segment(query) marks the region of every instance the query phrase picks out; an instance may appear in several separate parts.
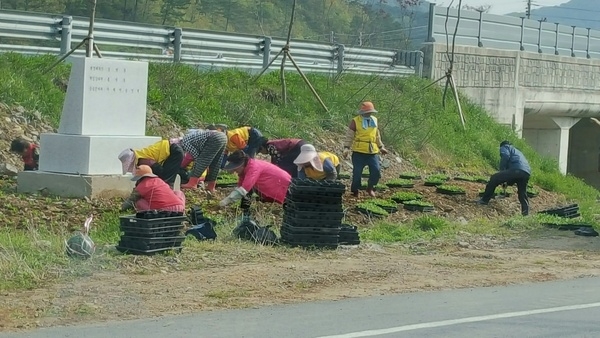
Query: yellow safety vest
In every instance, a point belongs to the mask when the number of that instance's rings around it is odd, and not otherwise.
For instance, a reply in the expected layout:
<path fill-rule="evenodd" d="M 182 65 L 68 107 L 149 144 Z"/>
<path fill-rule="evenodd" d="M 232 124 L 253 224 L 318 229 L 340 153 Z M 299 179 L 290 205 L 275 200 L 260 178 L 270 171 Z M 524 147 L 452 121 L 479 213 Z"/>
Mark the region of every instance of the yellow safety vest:
<path fill-rule="evenodd" d="M 321 180 L 325 179 L 327 175 L 324 171 L 319 171 L 311 166 L 304 168 L 304 170 L 306 177 L 317 180 Z M 323 164 L 326 159 L 331 159 L 330 160 L 336 168 L 339 164 L 339 160 L 338 156 L 332 153 L 328 152 L 319 152 L 318 154 L 320 159 Z"/>
<path fill-rule="evenodd" d="M 362 123 L 363 116 L 359 115 L 354 118 L 356 129 L 352 146 L 352 150 L 359 153 L 370 154 L 375 154 L 379 153 L 379 148 L 377 144 L 377 127 L 373 127 L 363 128 Z M 375 122 L 375 125 L 377 125 L 377 119 L 373 116 L 369 117 Z"/>
<path fill-rule="evenodd" d="M 228 141 L 226 147 L 227 153 L 231 153 L 237 150 L 244 150 L 242 149 L 238 149 L 237 145 L 231 141 L 231 138 L 235 135 L 239 135 L 245 142 L 246 145 L 249 139 L 249 133 L 250 127 L 241 127 L 239 128 L 227 131 L 227 135 Z"/>
<path fill-rule="evenodd" d="M 136 150 L 134 149 L 133 151 L 136 157 L 136 161 L 140 159 L 150 159 L 155 161 L 161 164 L 169 157 L 170 153 L 170 144 L 169 140 L 161 140 L 145 148 Z"/>

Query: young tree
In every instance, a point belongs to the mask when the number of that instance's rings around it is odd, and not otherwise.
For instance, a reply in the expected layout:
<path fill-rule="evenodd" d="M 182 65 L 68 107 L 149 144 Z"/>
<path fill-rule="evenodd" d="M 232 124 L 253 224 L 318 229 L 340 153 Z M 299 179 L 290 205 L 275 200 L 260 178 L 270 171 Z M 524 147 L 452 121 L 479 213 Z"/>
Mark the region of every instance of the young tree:
<path fill-rule="evenodd" d="M 160 13 L 156 14 L 161 18 L 161 24 L 164 25 L 168 22 L 171 23 L 175 23 L 184 16 L 191 3 L 192 0 L 164 0 L 160 9 Z"/>

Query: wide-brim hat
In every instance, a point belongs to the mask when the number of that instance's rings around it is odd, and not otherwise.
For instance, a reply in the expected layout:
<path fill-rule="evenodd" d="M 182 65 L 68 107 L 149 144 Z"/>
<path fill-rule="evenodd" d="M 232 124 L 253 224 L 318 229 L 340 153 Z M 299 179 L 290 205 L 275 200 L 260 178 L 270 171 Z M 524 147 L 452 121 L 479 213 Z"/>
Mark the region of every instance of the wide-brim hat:
<path fill-rule="evenodd" d="M 357 110 L 357 114 L 362 115 L 362 114 L 371 113 L 376 113 L 378 112 L 375 108 L 373 103 L 369 101 L 364 101 L 366 102 L 362 102 L 358 111 Z"/>
<path fill-rule="evenodd" d="M 227 171 L 231 171 L 236 169 L 240 167 L 244 164 L 244 160 L 242 159 L 239 161 L 227 161 L 223 168 L 223 170 Z"/>
<path fill-rule="evenodd" d="M 148 173 L 138 176 L 136 176 L 132 177 L 131 181 L 137 181 L 145 177 L 158 177 L 158 176 L 152 173 Z"/>
<path fill-rule="evenodd" d="M 135 154 L 130 148 L 124 150 L 119 154 L 118 159 L 121 161 L 122 165 L 122 174 L 124 175 L 129 172 L 133 172 L 134 170 Z"/>
<path fill-rule="evenodd" d="M 297 165 L 302 165 L 308 163 L 310 163 L 315 170 L 319 171 L 323 171 L 323 165 L 316 150 L 314 146 L 309 144 L 306 144 L 301 147 L 301 152 L 297 158 L 292 162 Z"/>

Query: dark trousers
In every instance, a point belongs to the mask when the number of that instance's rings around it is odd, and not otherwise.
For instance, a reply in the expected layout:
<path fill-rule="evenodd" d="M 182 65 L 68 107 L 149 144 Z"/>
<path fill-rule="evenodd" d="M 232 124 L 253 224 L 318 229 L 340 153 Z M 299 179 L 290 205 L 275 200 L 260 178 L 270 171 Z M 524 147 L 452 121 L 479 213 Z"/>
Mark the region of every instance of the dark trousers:
<path fill-rule="evenodd" d="M 522 215 L 528 215 L 529 211 L 529 203 L 527 193 L 527 187 L 530 176 L 527 172 L 517 169 L 510 169 L 497 172 L 491 176 L 489 181 L 486 186 L 484 194 L 481 198 L 482 201 L 487 203 L 494 195 L 496 187 L 504 183 L 508 185 L 516 184 L 518 191 L 518 198 L 521 205 L 521 211 Z"/>
<path fill-rule="evenodd" d="M 297 178 L 298 172 L 297 165 L 293 163 L 296 158 L 300 155 L 302 145 L 307 144 L 303 141 L 299 141 L 297 145 L 292 148 L 288 153 L 284 154 L 276 164 L 277 166 L 290 174 L 292 178 Z"/>
<path fill-rule="evenodd" d="M 263 136 L 261 132 L 258 129 L 252 128 L 249 131 L 249 139 L 247 145 L 244 149 L 244 151 L 250 158 L 254 158 L 256 154 L 260 148 Z"/>
<path fill-rule="evenodd" d="M 179 144 L 172 144 L 170 147 L 170 154 L 167 158 L 162 164 L 156 163 L 151 166 L 153 173 L 159 177 L 167 183 L 173 183 L 175 179 L 176 175 L 180 173 L 181 164 L 184 156 L 184 152 Z"/>
<path fill-rule="evenodd" d="M 369 169 L 368 188 L 373 188 L 379 181 L 381 176 L 380 171 L 380 163 L 378 154 L 368 154 L 353 152 L 352 155 L 352 162 L 353 168 L 351 188 L 351 192 L 357 192 L 361 186 L 361 178 L 362 172 L 365 166 L 368 166 Z"/>

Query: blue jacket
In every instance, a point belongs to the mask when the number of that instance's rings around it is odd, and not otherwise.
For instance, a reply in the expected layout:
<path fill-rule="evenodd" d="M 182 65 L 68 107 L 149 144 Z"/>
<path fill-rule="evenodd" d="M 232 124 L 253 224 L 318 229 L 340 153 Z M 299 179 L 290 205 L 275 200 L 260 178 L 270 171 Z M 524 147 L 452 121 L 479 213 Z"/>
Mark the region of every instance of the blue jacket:
<path fill-rule="evenodd" d="M 500 155 L 501 159 L 500 162 L 500 170 L 507 170 L 518 169 L 526 172 L 531 175 L 531 168 L 527 160 L 522 152 L 511 145 L 505 145 L 500 147 Z"/>

